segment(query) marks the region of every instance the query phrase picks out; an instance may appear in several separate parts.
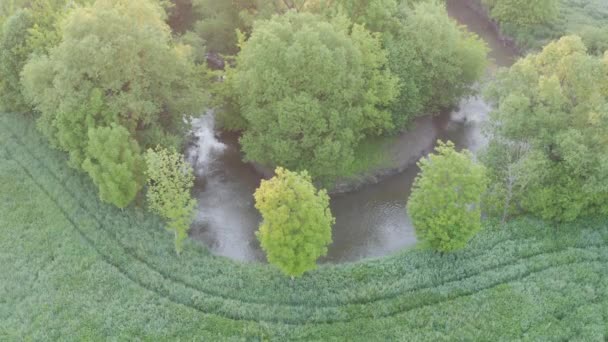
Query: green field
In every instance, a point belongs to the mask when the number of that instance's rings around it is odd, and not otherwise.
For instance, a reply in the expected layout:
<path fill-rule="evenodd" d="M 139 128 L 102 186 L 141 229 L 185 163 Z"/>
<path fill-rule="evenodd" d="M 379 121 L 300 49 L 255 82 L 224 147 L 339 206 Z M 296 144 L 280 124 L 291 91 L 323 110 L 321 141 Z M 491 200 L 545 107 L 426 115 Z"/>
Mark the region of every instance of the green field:
<path fill-rule="evenodd" d="M 63 154 L 49 149 L 29 121 L 18 116 L 0 115 L 0 331 L 0 340 L 101 340 L 112 339 L 175 340 L 250 340 L 388 340 L 397 338 L 411 340 L 563 340 L 604 341 L 608 336 L 608 223 L 601 220 L 588 220 L 569 225 L 551 226 L 525 217 L 503 228 L 490 224 L 465 250 L 444 256 L 425 250 L 409 250 L 390 257 L 337 266 L 325 265 L 292 283 L 269 265 L 239 263 L 213 256 L 195 242 L 188 242 L 181 258 L 175 256 L 171 234 L 165 232 L 159 220 L 134 207 L 122 211 L 100 203 L 93 185 L 84 177 L 69 169 Z"/>

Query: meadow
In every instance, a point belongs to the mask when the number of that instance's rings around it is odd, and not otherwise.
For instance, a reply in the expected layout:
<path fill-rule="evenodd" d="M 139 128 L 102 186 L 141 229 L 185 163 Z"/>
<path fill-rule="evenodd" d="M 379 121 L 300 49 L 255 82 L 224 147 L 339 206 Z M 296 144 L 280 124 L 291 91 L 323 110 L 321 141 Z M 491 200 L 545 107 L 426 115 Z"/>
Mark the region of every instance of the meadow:
<path fill-rule="evenodd" d="M 257 263 L 241 263 L 212 255 L 201 245 L 189 240 L 180 258 L 176 256 L 170 236 L 159 219 L 134 206 L 123 210 L 101 203 L 91 180 L 67 167 L 65 155 L 49 148 L 36 131 L 32 120 L 18 115 L 1 114 L 0 119 L 0 312 L 0 340 L 128 340 L 185 340 L 195 336 L 200 340 L 386 340 L 399 338 L 420 341 L 463 340 L 561 340 L 604 341 L 608 336 L 608 225 L 603 219 L 588 219 L 568 224 L 551 224 L 524 216 L 503 226 L 486 220 L 483 231 L 464 250 L 446 255 L 423 249 L 406 250 L 389 257 L 339 265 L 324 265 L 293 282 L 271 266 Z"/>

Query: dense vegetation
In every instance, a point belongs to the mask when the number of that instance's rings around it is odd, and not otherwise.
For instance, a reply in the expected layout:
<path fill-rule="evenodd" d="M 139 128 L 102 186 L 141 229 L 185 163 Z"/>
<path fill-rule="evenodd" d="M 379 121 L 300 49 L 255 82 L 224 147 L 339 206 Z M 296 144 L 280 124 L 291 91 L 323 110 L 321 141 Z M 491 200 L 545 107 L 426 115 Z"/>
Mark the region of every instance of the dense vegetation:
<path fill-rule="evenodd" d="M 501 30 L 508 36 L 514 38 L 518 46 L 524 50 L 539 50 L 551 41 L 566 35 L 576 34 L 582 37 L 585 43 L 593 54 L 602 55 L 608 47 L 608 2 L 601 0 L 536 0 L 532 1 L 508 0 L 481 0 L 488 8 L 491 16 L 500 22 Z"/>
<path fill-rule="evenodd" d="M 292 339 L 325 340 L 336 338 L 355 340 L 393 340 L 405 337 L 421 341 L 485 339 L 602 340 L 608 333 L 608 283 L 607 262 L 608 224 L 604 219 L 580 221 L 569 225 L 555 225 L 529 219 L 518 219 L 501 228 L 486 221 L 483 231 L 462 251 L 444 257 L 427 250 L 407 251 L 387 258 L 337 266 L 325 265 L 292 283 L 276 269 L 262 264 L 243 264 L 212 256 L 203 248 L 189 241 L 179 259 L 160 221 L 137 209 L 129 208 L 122 211 L 99 201 L 89 180 L 67 167 L 63 155 L 48 148 L 29 122 L 20 117 L 2 116 L 0 120 L 0 252 L 0 335 L 3 340 L 41 339 L 189 339 L 194 336 L 210 340 L 243 339 Z"/>
<path fill-rule="evenodd" d="M 608 60 L 589 55 L 579 36 L 568 36 L 548 45 L 541 53 L 527 56 L 508 70 L 501 71 L 487 91 L 487 97 L 497 106 L 491 115 L 491 131 L 492 139 L 486 160 L 493 172 L 496 183 L 491 192 L 492 196 L 503 197 L 498 203 L 504 206 L 516 207 L 504 209 L 510 212 L 520 208 L 549 220 L 573 220 L 583 215 L 596 214 L 608 215 L 608 112 Z"/>
<path fill-rule="evenodd" d="M 422 0 L 159 1 L 155 0 L 8 0 L 0 3 L 0 109 L 0 141 L 0 339 L 167 339 L 326 340 L 338 337 L 349 340 L 502 340 L 603 340 L 608 336 L 608 52 L 602 26 L 557 40 L 498 73 L 484 94 L 494 107 L 487 130 L 490 141 L 480 160 L 448 142 L 422 161 L 407 208 L 422 243 L 420 247 L 385 258 L 338 266 L 316 264 L 331 242 L 332 215 L 326 190 L 316 188 L 365 169 L 367 160 L 381 160 L 370 145 L 408 129 L 415 116 L 435 113 L 455 105 L 484 74 L 487 50 L 485 43 L 449 18 L 443 5 Z M 275 177 L 262 183 L 254 196 L 263 220 L 257 235 L 271 265 L 238 263 L 211 255 L 208 250 L 186 239 L 197 206 L 190 193 L 194 172 L 181 153 L 190 117 L 203 114 L 207 106 L 215 106 L 225 129 L 237 130 L 246 160 L 277 168 Z M 579 8 L 580 1 L 599 11 L 589 17 L 605 25 L 602 4 L 592 0 L 486 0 L 492 15 L 523 44 L 570 30 L 558 25 L 567 6 Z"/>
<path fill-rule="evenodd" d="M 247 159 L 267 165 L 277 165 L 296 170 L 308 170 L 317 180 L 334 179 L 343 174 L 353 161 L 354 149 L 361 138 L 367 133 L 381 132 L 392 128 L 390 112 L 386 109 L 394 99 L 398 91 L 397 81 L 386 68 L 387 58 L 380 46 L 380 41 L 361 26 L 355 25 L 350 31 L 348 22 L 338 21 L 328 23 L 313 14 L 291 12 L 286 15 L 256 24 L 253 34 L 243 47 L 239 55 L 232 85 L 238 97 L 242 115 L 247 123 L 241 143 Z"/>

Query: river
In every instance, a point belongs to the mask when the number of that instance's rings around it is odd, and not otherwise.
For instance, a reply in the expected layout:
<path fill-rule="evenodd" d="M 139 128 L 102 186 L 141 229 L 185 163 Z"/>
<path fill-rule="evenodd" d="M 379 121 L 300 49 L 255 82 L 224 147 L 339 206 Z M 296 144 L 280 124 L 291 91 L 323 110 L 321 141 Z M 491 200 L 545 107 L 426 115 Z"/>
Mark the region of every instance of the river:
<path fill-rule="evenodd" d="M 242 162 L 242 157 L 238 147 L 238 137 L 233 134 L 214 131 L 212 115 L 194 121 L 195 139 L 186 154 L 195 167 L 197 178 L 194 192 L 199 204 L 197 215 L 190 233 L 191 237 L 204 243 L 215 254 L 242 261 L 264 261 L 265 257 L 255 236 L 261 218 L 254 206 L 253 194 L 263 177 L 250 165 Z M 415 231 L 406 213 L 406 203 L 413 181 L 419 170 L 413 163 L 402 171 L 377 183 L 364 186 L 355 191 L 331 196 L 331 210 L 337 220 L 333 228 L 333 242 L 330 246 L 328 254 L 321 262 L 337 263 L 387 255 L 416 243 Z M 402 134 L 391 148 L 416 157 L 431 150 L 437 139 L 451 140 L 460 148 L 466 148 L 475 152 L 485 145 L 486 141 L 481 131 L 481 125 L 486 118 L 490 108 L 481 98 L 474 96 L 462 100 L 457 110 L 434 117 L 419 118 L 415 126 L 416 132 Z M 492 74 L 498 66 L 509 66 L 516 60 L 517 52 L 504 45 L 490 23 L 475 12 L 460 0 L 447 0 L 447 6 L 449 15 L 485 40 L 490 48 L 488 75 Z"/>

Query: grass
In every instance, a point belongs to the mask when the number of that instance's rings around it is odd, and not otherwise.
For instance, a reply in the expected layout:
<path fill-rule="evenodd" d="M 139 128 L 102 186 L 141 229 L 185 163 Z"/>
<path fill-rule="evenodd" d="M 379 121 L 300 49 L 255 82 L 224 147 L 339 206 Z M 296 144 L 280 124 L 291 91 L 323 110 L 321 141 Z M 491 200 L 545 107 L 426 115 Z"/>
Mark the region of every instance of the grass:
<path fill-rule="evenodd" d="M 508 36 L 512 36 L 516 41 L 519 46 L 525 50 L 539 50 L 552 40 L 558 39 L 562 36 L 570 34 L 575 34 L 582 36 L 589 48 L 596 51 L 591 51 L 601 55 L 608 47 L 608 1 L 604 0 L 560 0 L 560 8 L 558 18 L 553 22 L 528 28 L 509 27 L 509 25 L 503 26 L 503 29 Z"/>
<path fill-rule="evenodd" d="M 341 265 L 325 265 L 292 283 L 269 265 L 240 263 L 210 255 L 206 249 L 192 241 L 187 242 L 181 258 L 174 256 L 172 238 L 158 219 L 137 208 L 119 210 L 98 201 L 94 187 L 87 178 L 69 169 L 64 155 L 48 148 L 28 121 L 18 116 L 0 115 L 0 340 L 199 340 L 212 341 L 235 340 L 346 340 L 359 341 L 404 339 L 419 341 L 458 340 L 569 340 L 602 341 L 608 337 L 608 224 L 605 218 L 591 219 L 567 225 L 551 225 L 525 217 L 502 228 L 488 222 L 484 231 L 463 251 L 443 256 L 424 250 L 410 250 L 385 258 Z"/>
<path fill-rule="evenodd" d="M 390 156 L 387 155 L 387 148 L 394 140 L 394 136 L 378 136 L 376 137 L 368 137 L 361 141 L 356 148 L 354 156 L 354 162 L 351 164 L 349 169 L 345 171 L 346 178 L 356 178 L 366 174 L 374 170 L 390 167 Z"/>

